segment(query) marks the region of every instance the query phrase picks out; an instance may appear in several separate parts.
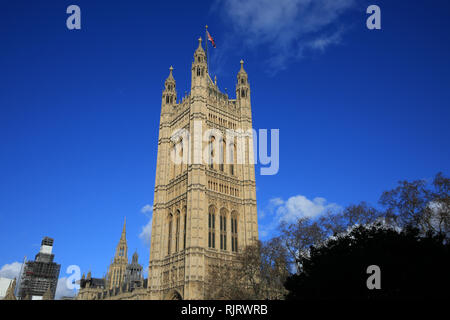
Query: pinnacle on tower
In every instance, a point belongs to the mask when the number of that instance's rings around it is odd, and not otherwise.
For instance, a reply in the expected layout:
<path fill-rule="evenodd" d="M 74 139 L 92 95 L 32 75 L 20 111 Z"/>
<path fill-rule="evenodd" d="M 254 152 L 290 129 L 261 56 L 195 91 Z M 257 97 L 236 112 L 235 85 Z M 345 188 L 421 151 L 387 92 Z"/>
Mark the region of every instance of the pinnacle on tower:
<path fill-rule="evenodd" d="M 169 75 L 166 79 L 165 82 L 165 86 L 163 94 L 163 102 L 165 101 L 166 104 L 169 104 L 176 103 L 176 82 L 173 76 L 173 70 L 174 70 L 173 66 L 170 66 L 169 71 Z"/>
<path fill-rule="evenodd" d="M 238 75 L 241 74 L 246 74 L 246 72 L 243 66 L 244 62 L 241 58 L 240 63 L 241 67 L 238 73 Z"/>
<path fill-rule="evenodd" d="M 125 216 L 124 223 L 122 233 L 121 239 L 125 239 L 126 237 L 126 218 Z"/>
<path fill-rule="evenodd" d="M 171 81 L 175 82 L 175 80 L 173 76 L 173 70 L 174 70 L 173 66 L 170 66 L 169 71 L 169 75 L 166 80 L 166 82 L 170 80 Z"/>
<path fill-rule="evenodd" d="M 206 61 L 206 55 L 204 50 L 202 46 L 202 39 L 200 36 L 198 40 L 199 44 L 198 47 L 195 52 L 194 55 L 194 57 L 197 57 L 197 62 L 202 62 L 205 63 Z M 199 61 L 198 59 L 199 55 L 200 56 L 203 58 Z"/>
<path fill-rule="evenodd" d="M 132 263 L 138 263 L 138 255 L 137 251 L 135 251 L 132 258 Z"/>

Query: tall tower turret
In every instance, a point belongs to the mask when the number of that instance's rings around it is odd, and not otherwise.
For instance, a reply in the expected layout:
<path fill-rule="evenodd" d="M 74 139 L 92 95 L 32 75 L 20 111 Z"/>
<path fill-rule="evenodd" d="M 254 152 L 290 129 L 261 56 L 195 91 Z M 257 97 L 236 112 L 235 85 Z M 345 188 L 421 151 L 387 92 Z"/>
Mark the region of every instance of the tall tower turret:
<path fill-rule="evenodd" d="M 172 105 L 176 104 L 177 95 L 176 88 L 176 82 L 174 78 L 172 73 L 173 69 L 172 65 L 169 69 L 170 71 L 169 75 L 165 81 L 165 86 L 162 97 L 162 104 L 165 105 Z"/>
<path fill-rule="evenodd" d="M 198 47 L 194 53 L 194 61 L 192 62 L 191 77 L 191 89 L 194 94 L 200 94 L 202 88 L 206 88 L 208 74 L 207 65 L 207 58 L 204 50 L 202 46 L 202 39 L 201 36 L 198 40 L 199 44 Z"/>
<path fill-rule="evenodd" d="M 236 98 L 239 102 L 240 107 L 245 109 L 250 108 L 251 103 L 250 98 L 250 86 L 248 80 L 248 76 L 243 66 L 244 62 L 243 60 L 240 61 L 241 67 L 237 75 L 236 94 Z M 241 110 L 247 112 L 250 110 Z M 247 114 L 250 115 L 252 114 Z"/>

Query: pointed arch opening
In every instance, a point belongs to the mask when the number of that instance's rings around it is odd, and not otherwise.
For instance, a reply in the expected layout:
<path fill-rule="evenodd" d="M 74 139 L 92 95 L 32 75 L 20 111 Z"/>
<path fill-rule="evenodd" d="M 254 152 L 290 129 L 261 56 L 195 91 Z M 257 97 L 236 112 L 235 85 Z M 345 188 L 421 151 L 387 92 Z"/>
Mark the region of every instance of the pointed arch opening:
<path fill-rule="evenodd" d="M 238 250 L 238 215 L 237 211 L 233 211 L 231 214 L 231 220 L 230 218 L 231 224 L 231 246 L 232 252 L 237 252 Z"/>
<path fill-rule="evenodd" d="M 224 208 L 223 207 L 220 211 L 220 249 L 226 251 L 227 249 L 227 224 L 228 210 Z"/>
<path fill-rule="evenodd" d="M 172 236 L 172 231 L 173 217 L 172 213 L 169 213 L 168 220 L 168 249 L 167 251 L 169 256 L 171 254 Z"/>
<path fill-rule="evenodd" d="M 175 252 L 178 252 L 179 250 L 179 245 L 180 227 L 180 210 L 177 210 L 176 212 L 175 233 Z"/>
<path fill-rule="evenodd" d="M 216 210 L 215 206 L 211 205 L 210 204 L 208 211 L 208 247 L 211 248 L 215 248 L 215 218 Z"/>

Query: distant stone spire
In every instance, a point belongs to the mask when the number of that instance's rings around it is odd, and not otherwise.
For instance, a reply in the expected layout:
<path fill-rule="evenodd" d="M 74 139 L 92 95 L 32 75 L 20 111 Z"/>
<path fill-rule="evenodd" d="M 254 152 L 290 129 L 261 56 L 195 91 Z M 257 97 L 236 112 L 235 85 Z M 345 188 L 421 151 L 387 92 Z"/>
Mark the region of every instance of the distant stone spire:
<path fill-rule="evenodd" d="M 3 300 L 17 300 L 14 294 L 15 289 L 16 285 L 16 278 L 14 278 L 14 279 L 10 284 L 7 290 L 5 297 L 4 296 Z"/>
<path fill-rule="evenodd" d="M 132 264 L 138 263 L 138 254 L 136 249 L 135 251 L 132 258 Z"/>
<path fill-rule="evenodd" d="M 49 285 L 47 290 L 44 294 L 42 298 L 42 300 L 53 300 L 51 288 L 51 286 Z"/>
<path fill-rule="evenodd" d="M 126 218 L 125 216 L 123 228 L 122 232 L 121 239 L 126 239 Z"/>

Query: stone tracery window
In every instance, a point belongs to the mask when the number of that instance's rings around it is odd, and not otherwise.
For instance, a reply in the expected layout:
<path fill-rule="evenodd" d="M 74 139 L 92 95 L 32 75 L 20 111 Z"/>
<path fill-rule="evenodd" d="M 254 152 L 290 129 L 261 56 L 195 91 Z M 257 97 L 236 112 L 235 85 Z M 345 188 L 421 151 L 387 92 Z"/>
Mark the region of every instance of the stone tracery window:
<path fill-rule="evenodd" d="M 177 210 L 176 217 L 176 222 L 175 245 L 175 252 L 178 252 L 179 248 L 179 243 L 180 225 L 180 212 L 181 211 Z"/>
<path fill-rule="evenodd" d="M 219 170 L 223 172 L 224 170 L 224 155 L 226 151 L 226 147 L 225 140 L 222 140 L 222 143 L 219 145 L 221 146 L 219 152 L 220 152 L 220 156 L 219 160 L 220 160 L 219 166 Z"/>
<path fill-rule="evenodd" d="M 169 256 L 171 252 L 172 236 L 172 223 L 173 217 L 171 213 L 169 214 L 168 231 L 168 254 Z"/>
<path fill-rule="evenodd" d="M 234 144 L 230 144 L 229 146 L 230 154 L 230 160 L 229 158 L 230 165 L 230 173 L 231 175 L 235 175 L 235 165 L 234 167 L 235 159 L 235 152 L 236 146 Z"/>
<path fill-rule="evenodd" d="M 209 152 L 210 156 L 209 161 L 209 165 L 212 170 L 214 167 L 213 161 L 214 153 L 214 147 L 215 137 L 213 136 L 212 135 L 210 139 Z"/>
<path fill-rule="evenodd" d="M 186 249 L 186 239 L 187 223 L 187 208 L 185 205 L 184 210 L 184 230 L 183 249 Z"/>
<path fill-rule="evenodd" d="M 238 229 L 237 221 L 238 217 L 237 212 L 233 211 L 231 215 L 231 234 L 232 250 L 233 252 L 237 252 L 238 250 Z"/>
<path fill-rule="evenodd" d="M 209 228 L 208 237 L 208 247 L 211 248 L 215 248 L 215 207 L 211 205 L 209 208 L 208 219 L 208 230 Z"/>
<path fill-rule="evenodd" d="M 225 208 L 222 208 L 220 214 L 220 249 L 223 250 L 227 250 L 227 235 L 226 222 L 227 212 Z"/>

